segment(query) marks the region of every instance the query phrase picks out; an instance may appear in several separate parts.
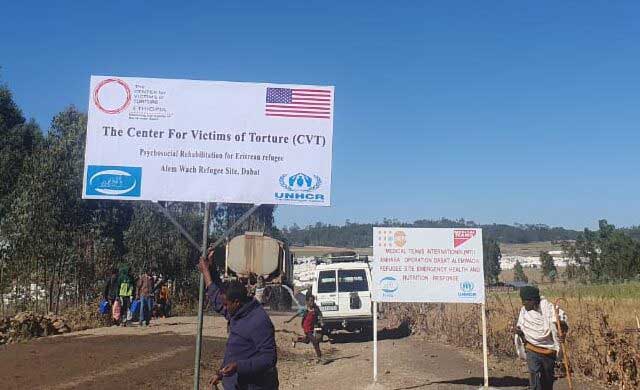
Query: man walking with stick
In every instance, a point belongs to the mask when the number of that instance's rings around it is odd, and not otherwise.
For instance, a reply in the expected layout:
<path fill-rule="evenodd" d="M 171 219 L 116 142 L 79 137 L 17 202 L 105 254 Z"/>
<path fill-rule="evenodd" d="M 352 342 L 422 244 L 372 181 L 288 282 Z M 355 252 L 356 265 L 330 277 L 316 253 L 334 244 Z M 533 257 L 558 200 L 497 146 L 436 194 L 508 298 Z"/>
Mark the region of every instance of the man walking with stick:
<path fill-rule="evenodd" d="M 525 286 L 519 291 L 523 306 L 520 311 L 516 327 L 516 333 L 522 340 L 525 346 L 527 363 L 530 376 L 530 390 L 552 390 L 554 381 L 554 369 L 557 356 L 560 351 L 560 344 L 564 342 L 564 335 L 568 329 L 566 314 L 561 310 L 557 310 L 552 303 L 540 296 L 539 288 L 532 286 Z"/>
<path fill-rule="evenodd" d="M 228 322 L 228 337 L 222 367 L 210 380 L 209 384 L 213 387 L 222 382 L 224 390 L 277 390 L 279 386 L 277 368 L 276 370 L 277 357 L 274 326 L 269 317 L 258 301 L 249 297 L 245 286 L 238 281 L 233 281 L 222 284 L 214 265 L 213 274 L 210 269 L 214 259 L 214 250 L 210 248 L 207 258 L 201 257 L 198 267 L 203 276 L 207 290 L 206 294 L 214 310 L 224 316 Z"/>

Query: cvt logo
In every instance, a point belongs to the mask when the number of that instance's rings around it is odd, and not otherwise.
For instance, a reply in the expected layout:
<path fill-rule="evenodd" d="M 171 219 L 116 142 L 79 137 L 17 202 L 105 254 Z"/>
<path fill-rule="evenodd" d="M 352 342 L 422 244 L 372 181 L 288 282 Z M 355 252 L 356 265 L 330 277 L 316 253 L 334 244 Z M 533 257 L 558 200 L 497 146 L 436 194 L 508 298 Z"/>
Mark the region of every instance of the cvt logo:
<path fill-rule="evenodd" d="M 107 114 L 118 114 L 127 108 L 131 101 L 131 91 L 127 83 L 122 80 L 115 78 L 110 78 L 101 81 L 95 88 L 93 92 L 93 101 L 96 107 L 101 111 Z"/>
<path fill-rule="evenodd" d="M 469 281 L 465 281 L 460 284 L 460 291 L 457 295 L 461 298 L 472 298 L 476 297 L 477 293 L 473 290 L 475 290 L 475 286 L 473 282 Z"/>
<path fill-rule="evenodd" d="M 138 167 L 108 166 L 102 166 L 88 165 L 87 172 L 86 195 L 126 196 L 129 197 L 139 197 L 141 192 L 141 174 L 142 168 Z"/>
<path fill-rule="evenodd" d="M 282 188 L 286 190 L 285 192 L 275 192 L 275 198 L 279 200 L 284 200 L 308 202 L 324 202 L 324 195 L 322 194 L 314 193 L 322 186 L 322 179 L 317 175 L 313 175 L 311 176 L 304 173 L 297 173 L 292 175 L 286 174 L 281 175 L 279 179 L 279 183 Z"/>

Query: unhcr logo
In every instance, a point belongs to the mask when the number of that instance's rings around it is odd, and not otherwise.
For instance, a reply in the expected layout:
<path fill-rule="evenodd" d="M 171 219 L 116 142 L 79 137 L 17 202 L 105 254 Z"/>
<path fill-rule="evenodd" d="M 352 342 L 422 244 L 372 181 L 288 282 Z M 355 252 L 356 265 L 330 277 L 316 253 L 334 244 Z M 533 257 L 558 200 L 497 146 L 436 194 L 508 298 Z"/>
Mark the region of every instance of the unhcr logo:
<path fill-rule="evenodd" d="M 292 175 L 286 174 L 281 175 L 279 179 L 279 183 L 282 188 L 286 190 L 285 192 L 275 192 L 275 198 L 279 200 L 304 201 L 311 202 L 324 202 L 324 194 L 314 193 L 322 186 L 322 179 L 317 175 L 308 175 L 304 173 L 297 173 Z"/>
<path fill-rule="evenodd" d="M 475 285 L 473 282 L 469 281 L 465 281 L 460 284 L 460 290 L 458 293 L 458 297 L 461 298 L 474 298 L 478 295 L 475 291 Z"/>
<path fill-rule="evenodd" d="M 126 196 L 131 197 L 139 197 L 141 192 L 141 172 L 142 168 L 138 167 L 106 166 L 102 166 L 88 165 L 87 172 L 86 195 Z"/>
<path fill-rule="evenodd" d="M 286 174 L 282 175 L 279 180 L 281 187 L 282 187 L 290 191 L 303 191 L 308 192 L 317 190 L 321 186 L 322 182 L 321 178 L 317 175 L 313 175 L 313 178 L 310 176 L 303 173 L 297 173 L 289 176 Z"/>

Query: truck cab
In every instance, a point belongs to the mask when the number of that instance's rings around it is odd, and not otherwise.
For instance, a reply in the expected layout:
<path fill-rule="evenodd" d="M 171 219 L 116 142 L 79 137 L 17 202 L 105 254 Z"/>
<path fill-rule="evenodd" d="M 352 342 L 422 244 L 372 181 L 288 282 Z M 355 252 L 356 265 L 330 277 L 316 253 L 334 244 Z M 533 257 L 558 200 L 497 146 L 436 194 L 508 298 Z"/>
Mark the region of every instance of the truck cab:
<path fill-rule="evenodd" d="M 316 298 L 316 302 L 322 314 L 321 325 L 325 334 L 329 334 L 334 330 L 341 329 L 352 331 L 358 330 L 363 331 L 369 331 L 373 324 L 371 284 L 371 272 L 368 262 L 339 262 L 328 264 L 320 264 L 316 267 L 312 293 Z"/>

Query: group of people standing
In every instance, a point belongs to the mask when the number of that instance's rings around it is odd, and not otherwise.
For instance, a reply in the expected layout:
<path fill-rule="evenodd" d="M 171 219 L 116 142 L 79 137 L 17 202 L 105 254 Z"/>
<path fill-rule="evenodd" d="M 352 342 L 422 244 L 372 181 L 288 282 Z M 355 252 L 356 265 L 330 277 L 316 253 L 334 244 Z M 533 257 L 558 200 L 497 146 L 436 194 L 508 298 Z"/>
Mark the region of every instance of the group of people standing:
<path fill-rule="evenodd" d="M 148 326 L 153 315 L 164 317 L 169 316 L 171 307 L 170 290 L 167 280 L 145 269 L 136 279 L 128 266 L 122 266 L 119 270 L 114 267 L 105 284 L 103 295 L 104 300 L 108 302 L 114 324 L 122 326 L 127 326 L 137 318 L 141 326 Z"/>

